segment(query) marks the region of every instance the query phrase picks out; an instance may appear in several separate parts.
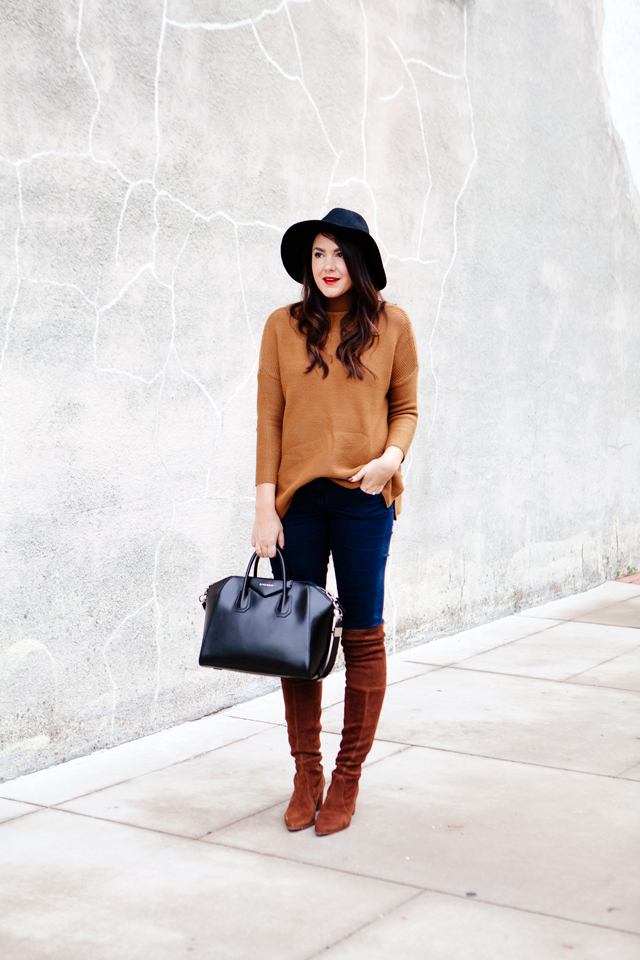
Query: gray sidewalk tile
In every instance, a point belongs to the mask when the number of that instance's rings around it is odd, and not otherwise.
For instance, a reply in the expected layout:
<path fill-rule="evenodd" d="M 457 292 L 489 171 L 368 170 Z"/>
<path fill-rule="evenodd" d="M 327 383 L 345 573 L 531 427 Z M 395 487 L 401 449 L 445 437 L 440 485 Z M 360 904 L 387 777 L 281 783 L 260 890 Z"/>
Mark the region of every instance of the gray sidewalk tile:
<path fill-rule="evenodd" d="M 56 811 L 47 811 L 4 825 L 1 855 L 7 868 L 0 886 L 3 908 L 0 918 L 0 946 L 3 955 L 28 960 L 174 960 L 178 957 L 277 960 L 303 960 L 409 899 L 413 891 L 403 886 L 199 842 L 171 838 L 155 833 Z"/>
<path fill-rule="evenodd" d="M 272 692 L 252 700 L 235 704 L 216 715 L 272 724 L 284 725 L 285 721 L 283 697 L 281 689 L 279 688 Z"/>
<path fill-rule="evenodd" d="M 175 838 L 152 832 L 114 825 L 56 810 L 42 810 L 2 825 L 0 849 L 0 901 L 4 905 L 0 915 L 0 931 L 6 932 L 8 925 L 24 932 L 32 925 L 38 926 L 38 912 L 73 910 L 74 901 L 82 898 L 92 888 L 97 891 L 144 860 L 176 842 Z"/>
<path fill-rule="evenodd" d="M 464 668 L 485 670 L 517 675 L 559 680 L 565 680 L 598 665 L 611 658 L 618 657 L 640 648 L 640 631 L 625 627 L 606 626 L 574 621 L 566 621 L 532 636 L 517 640 L 505 646 L 482 653 L 458 665 Z"/>
<path fill-rule="evenodd" d="M 576 618 L 579 620 L 588 620 L 593 623 L 624 626 L 637 629 L 640 628 L 640 595 L 623 602 L 610 606 L 599 611 Z"/>
<path fill-rule="evenodd" d="M 516 615 L 490 622 L 455 635 L 434 640 L 416 647 L 405 650 L 400 655 L 407 661 L 444 666 L 460 662 L 487 650 L 493 649 L 520 638 L 536 634 L 563 621 L 521 616 Z"/>
<path fill-rule="evenodd" d="M 610 581 L 583 593 L 563 598 L 535 607 L 525 609 L 519 615 L 563 619 L 574 619 L 600 610 L 615 603 L 622 602 L 632 598 L 640 596 L 640 585 Z"/>
<path fill-rule="evenodd" d="M 401 955 L 404 960 L 535 960 L 636 960 L 640 954 L 640 941 L 636 935 L 484 903 L 471 899 L 462 899 L 428 891 L 357 932 L 324 953 L 327 960 L 384 960 Z"/>
<path fill-rule="evenodd" d="M 269 727 L 257 735 L 176 765 L 153 772 L 64 804 L 63 809 L 192 838 L 196 838 L 220 827 L 281 802 L 286 796 L 291 784 L 290 761 L 285 728 Z"/>
<path fill-rule="evenodd" d="M 640 781 L 640 763 L 630 769 L 622 772 L 618 776 L 628 779 Z"/>
<path fill-rule="evenodd" d="M 592 685 L 604 686 L 640 692 L 640 645 L 633 650 L 602 663 L 571 678 L 568 682 Z"/>
<path fill-rule="evenodd" d="M 270 727 L 257 735 L 193 759 L 125 782 L 64 804 L 63 809 L 105 819 L 192 838 L 197 838 L 261 811 L 281 805 L 273 815 L 284 833 L 283 813 L 292 791 L 294 764 L 289 752 L 286 730 L 282 727 Z M 339 735 L 323 733 L 323 754 L 328 780 L 339 746 Z M 378 742 L 367 760 L 372 763 L 402 749 L 401 745 Z"/>
<path fill-rule="evenodd" d="M 234 705 L 221 712 L 220 716 L 228 716 L 277 724 L 285 724 L 284 704 L 281 690 L 279 689 L 254 700 Z M 407 662 L 400 654 L 387 658 L 387 683 L 392 684 L 400 682 L 408 678 L 429 672 L 430 666 Z M 345 677 L 344 669 L 333 673 L 323 681 L 322 705 L 324 709 L 344 701 Z"/>
<path fill-rule="evenodd" d="M 0 824 L 36 811 L 40 809 L 38 806 L 16 801 L 0 798 Z"/>
<path fill-rule="evenodd" d="M 257 851 L 264 851 L 313 863 L 459 895 L 474 892 L 479 899 L 583 922 L 599 923 L 626 931 L 639 931 L 640 861 L 637 856 L 637 843 L 640 838 L 640 783 L 417 748 L 412 748 L 371 766 L 363 774 L 357 812 L 348 831 L 320 839 L 311 829 L 290 835 L 283 834 L 269 812 L 234 825 L 206 839 Z"/>
<path fill-rule="evenodd" d="M 474 754 L 611 775 L 616 775 L 640 760 L 640 695 L 633 692 L 480 672 L 451 666 L 388 688 L 376 736 L 380 739 L 440 748 Z M 336 732 L 341 728 L 342 717 L 335 707 L 325 712 L 323 723 L 326 729 Z"/>
<path fill-rule="evenodd" d="M 0 797 L 28 801 L 47 806 L 56 804 L 169 765 L 252 735 L 258 732 L 254 724 L 218 715 L 187 723 L 137 740 L 104 750 L 12 780 L 0 783 Z"/>

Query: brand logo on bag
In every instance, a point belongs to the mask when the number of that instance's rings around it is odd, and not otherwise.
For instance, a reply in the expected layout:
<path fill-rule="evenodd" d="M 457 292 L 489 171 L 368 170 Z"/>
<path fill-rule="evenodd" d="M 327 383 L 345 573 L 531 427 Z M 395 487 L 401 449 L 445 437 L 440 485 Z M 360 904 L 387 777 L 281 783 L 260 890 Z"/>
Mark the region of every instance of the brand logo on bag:
<path fill-rule="evenodd" d="M 257 585 L 262 586 L 272 586 L 274 583 L 274 581 L 270 581 L 268 582 L 261 582 Z"/>

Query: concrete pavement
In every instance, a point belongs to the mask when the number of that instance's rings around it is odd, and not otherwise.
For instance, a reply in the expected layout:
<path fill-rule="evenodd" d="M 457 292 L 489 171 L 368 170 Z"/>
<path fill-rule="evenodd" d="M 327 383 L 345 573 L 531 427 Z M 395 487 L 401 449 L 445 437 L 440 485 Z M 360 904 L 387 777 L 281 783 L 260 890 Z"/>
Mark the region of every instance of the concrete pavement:
<path fill-rule="evenodd" d="M 389 688 L 374 748 L 364 771 L 357 813 L 348 832 L 320 839 L 311 830 L 289 835 L 282 821 L 293 774 L 279 692 L 121 746 L 0 784 L 0 954 L 4 960 L 224 958 L 374 960 L 396 956 L 413 960 L 639 960 L 640 945 L 640 583 L 610 582 L 580 595 L 559 600 L 447 638 L 415 645 L 389 660 Z M 323 741 L 329 770 L 338 748 L 344 675 L 335 673 L 325 684 Z"/>

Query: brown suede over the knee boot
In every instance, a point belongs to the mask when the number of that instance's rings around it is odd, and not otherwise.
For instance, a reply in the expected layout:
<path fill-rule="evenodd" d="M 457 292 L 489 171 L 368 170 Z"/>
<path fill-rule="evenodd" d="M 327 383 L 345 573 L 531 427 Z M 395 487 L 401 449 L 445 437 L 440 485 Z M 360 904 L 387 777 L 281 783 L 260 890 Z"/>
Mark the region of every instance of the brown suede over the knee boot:
<path fill-rule="evenodd" d="M 314 824 L 316 813 L 322 804 L 325 782 L 321 760 L 321 743 L 320 739 L 321 721 L 322 681 L 312 682 L 291 680 L 283 678 L 281 682 L 285 705 L 285 712 L 290 748 L 295 761 L 294 791 L 284 816 L 285 824 L 290 831 L 302 830 Z"/>
<path fill-rule="evenodd" d="M 344 629 L 342 638 L 346 667 L 346 685 L 343 734 L 334 772 L 325 802 L 316 819 L 316 833 L 320 835 L 335 833 L 348 827 L 354 814 L 362 765 L 372 746 L 386 690 L 386 655 L 384 643 L 384 628 L 382 624 L 376 627 L 365 629 Z"/>

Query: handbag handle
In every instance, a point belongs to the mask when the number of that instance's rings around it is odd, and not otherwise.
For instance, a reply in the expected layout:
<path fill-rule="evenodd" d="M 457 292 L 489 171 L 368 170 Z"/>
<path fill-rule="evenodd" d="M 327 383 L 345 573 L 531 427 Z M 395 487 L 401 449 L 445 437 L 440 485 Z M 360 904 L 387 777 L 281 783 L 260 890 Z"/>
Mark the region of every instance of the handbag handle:
<path fill-rule="evenodd" d="M 281 577 L 283 586 L 281 596 L 276 608 L 276 614 L 280 616 L 285 616 L 289 614 L 291 607 L 287 582 L 285 559 L 278 545 L 276 547 L 277 555 L 280 561 L 281 573 Z M 258 563 L 261 558 L 254 552 L 249 561 L 245 574 L 241 591 L 236 602 L 236 609 L 243 612 L 249 608 L 249 586 L 248 582 L 252 565 L 255 561 L 253 576 L 257 576 Z"/>

